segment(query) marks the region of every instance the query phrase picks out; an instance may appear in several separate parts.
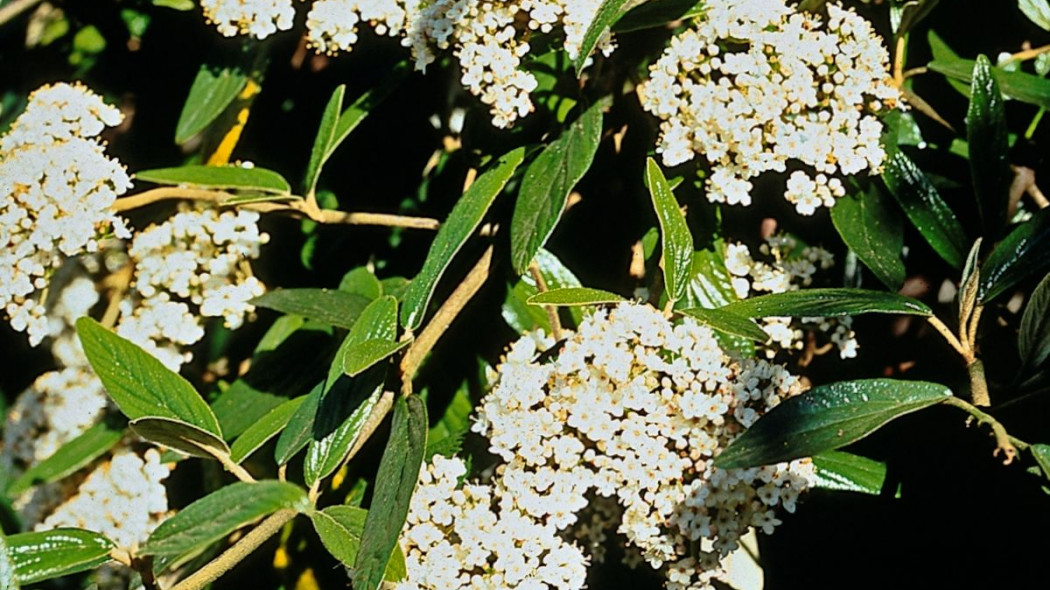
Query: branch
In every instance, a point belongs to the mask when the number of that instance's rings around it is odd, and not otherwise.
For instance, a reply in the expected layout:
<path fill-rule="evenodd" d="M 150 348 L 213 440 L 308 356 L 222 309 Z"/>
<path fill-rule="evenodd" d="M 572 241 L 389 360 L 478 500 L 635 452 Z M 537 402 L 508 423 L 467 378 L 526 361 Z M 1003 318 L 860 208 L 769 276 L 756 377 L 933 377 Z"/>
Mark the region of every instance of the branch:
<path fill-rule="evenodd" d="M 971 351 L 968 350 L 942 321 L 935 316 L 931 315 L 927 317 L 928 323 L 934 327 L 944 338 L 966 361 L 968 365 L 972 363 L 974 359 Z"/>
<path fill-rule="evenodd" d="M 552 335 L 556 342 L 561 340 L 562 328 L 557 309 L 552 305 L 544 305 L 548 320 L 552 330 Z M 540 293 L 548 291 L 548 287 L 539 267 L 534 259 L 530 264 L 528 269 L 536 284 L 537 290 Z"/>
<path fill-rule="evenodd" d="M 360 212 L 349 212 L 319 209 L 316 205 L 307 200 L 297 200 L 289 203 L 249 203 L 236 205 L 240 208 L 257 211 L 261 213 L 286 213 L 306 218 L 319 223 L 328 224 L 367 225 L 432 230 L 436 230 L 440 224 L 437 219 L 380 213 Z M 183 187 L 160 187 L 119 199 L 111 206 L 111 210 L 118 213 L 139 208 L 151 204 L 168 200 L 194 200 L 215 203 L 221 206 L 238 195 L 226 191 Z"/>
<path fill-rule="evenodd" d="M 979 424 L 986 424 L 992 429 L 997 445 L 993 455 L 997 457 L 1001 451 L 1003 455 L 1003 465 L 1009 465 L 1016 456 L 1018 450 L 1025 450 L 1031 445 L 1027 443 L 1009 435 L 1003 425 L 992 416 L 982 411 L 975 406 L 954 396 L 950 396 L 943 403 L 947 405 L 961 409 L 977 419 Z"/>
<path fill-rule="evenodd" d="M 215 559 L 193 574 L 174 586 L 169 590 L 200 590 L 213 582 L 226 573 L 265 542 L 296 516 L 297 512 L 290 509 L 282 509 L 269 516 L 236 543 Z"/>
<path fill-rule="evenodd" d="M 13 0 L 0 8 L 0 27 L 15 18 L 25 11 L 40 3 L 43 0 Z"/>

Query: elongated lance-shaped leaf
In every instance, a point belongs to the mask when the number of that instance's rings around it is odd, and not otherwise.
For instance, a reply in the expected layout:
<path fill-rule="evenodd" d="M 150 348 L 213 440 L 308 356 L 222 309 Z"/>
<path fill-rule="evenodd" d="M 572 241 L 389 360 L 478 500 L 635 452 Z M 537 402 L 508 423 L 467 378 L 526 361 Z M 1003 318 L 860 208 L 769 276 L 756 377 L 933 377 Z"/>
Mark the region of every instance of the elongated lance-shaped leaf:
<path fill-rule="evenodd" d="M 57 481 L 75 472 L 106 452 L 119 442 L 124 435 L 124 425 L 115 420 L 108 420 L 95 425 L 61 447 L 52 455 L 30 467 L 9 484 L 6 493 L 9 497 L 16 497 L 32 486 Z"/>
<path fill-rule="evenodd" d="M 786 399 L 758 420 L 715 459 L 715 465 L 722 468 L 743 468 L 776 463 L 814 455 L 841 447 L 861 439 L 895 418 L 944 401 L 953 394 L 945 386 L 935 383 L 886 379 L 866 379 L 819 386 L 797 396 Z"/>
<path fill-rule="evenodd" d="M 905 276 L 905 267 L 900 255 L 903 244 L 903 230 L 899 215 L 879 192 L 876 185 L 872 184 L 856 195 L 839 198 L 831 211 L 832 221 L 840 236 L 846 244 L 880 281 L 892 290 L 898 290 L 903 283 Z"/>
<path fill-rule="evenodd" d="M 189 165 L 180 167 L 152 169 L 135 173 L 135 179 L 167 185 L 184 185 L 209 189 L 225 189 L 287 195 L 291 190 L 289 183 L 277 172 L 263 168 L 246 168 L 239 166 L 218 166 Z"/>
<path fill-rule="evenodd" d="M 287 425 L 278 438 L 274 453 L 275 460 L 279 466 L 287 464 L 295 455 L 309 444 L 313 437 L 314 424 L 322 393 L 325 386 L 326 380 L 322 380 L 314 386 L 308 394 L 303 397 L 303 401 L 293 413 Z"/>
<path fill-rule="evenodd" d="M 581 74 L 590 55 L 599 41 L 623 14 L 623 9 L 629 0 L 602 0 L 592 20 L 586 29 L 579 47 L 579 53 L 574 61 L 575 70 L 577 77 Z"/>
<path fill-rule="evenodd" d="M 341 84 L 336 88 L 325 107 L 317 134 L 312 148 L 303 183 L 303 191 L 306 196 L 314 193 L 321 170 L 328 157 L 332 152 L 331 148 L 336 136 L 336 127 L 338 123 L 345 93 L 346 86 Z"/>
<path fill-rule="evenodd" d="M 399 397 L 395 404 L 390 438 L 379 465 L 372 503 L 365 521 L 361 537 L 361 547 L 356 559 L 352 579 L 354 588 L 358 590 L 376 590 L 382 581 L 387 564 L 394 549 L 408 513 L 411 497 L 417 482 L 425 451 L 428 423 L 425 403 L 417 396 L 412 395 L 407 397 Z"/>
<path fill-rule="evenodd" d="M 981 277 L 979 293 L 979 299 L 983 302 L 988 302 L 1031 275 L 1046 270 L 1050 265 L 1050 258 L 1047 254 L 1050 249 L 1050 208 L 1044 208 L 1035 213 L 1032 218 L 1013 229 L 994 249 L 988 256 L 980 270 Z"/>
<path fill-rule="evenodd" d="M 1003 95 L 1024 102 L 1045 108 L 1050 108 L 1050 80 L 1021 71 L 1009 71 L 993 66 L 990 71 L 992 76 L 998 84 Z M 928 64 L 929 69 L 943 74 L 949 78 L 969 84 L 972 80 L 972 75 L 975 65 L 975 61 L 958 58 L 938 58 Z"/>
<path fill-rule="evenodd" d="M 164 417 L 143 417 L 131 421 L 129 425 L 132 430 L 142 438 L 192 456 L 204 458 L 215 458 L 221 455 L 229 455 L 229 449 L 224 440 L 220 437 L 193 425 L 180 420 Z"/>
<path fill-rule="evenodd" d="M 303 396 L 291 399 L 272 409 L 246 430 L 237 438 L 231 446 L 230 455 L 234 462 L 239 463 L 256 451 L 269 440 L 280 433 L 289 423 L 294 413 L 305 400 L 307 396 Z"/>
<path fill-rule="evenodd" d="M 281 509 L 308 510 L 309 504 L 305 491 L 292 483 L 271 480 L 254 483 L 238 482 L 226 486 L 188 505 L 155 529 L 140 552 L 145 555 L 180 555 L 200 548 L 221 539 L 241 527 Z"/>
<path fill-rule="evenodd" d="M 841 451 L 827 451 L 811 457 L 815 468 L 816 487 L 831 490 L 857 492 L 872 495 L 879 495 L 885 482 L 887 467 L 885 463 Z"/>
<path fill-rule="evenodd" d="M 601 139 L 602 123 L 602 103 L 595 103 L 582 113 L 579 118 L 566 128 L 559 137 L 545 148 L 528 167 L 524 173 L 515 206 L 511 224 L 511 258 L 516 274 L 524 274 L 539 250 L 547 241 L 564 212 L 570 193 L 590 167 Z"/>
<path fill-rule="evenodd" d="M 481 222 L 492 203 L 501 192 L 524 158 L 524 148 L 517 148 L 499 158 L 498 162 L 475 180 L 453 208 L 446 221 L 441 226 L 430 249 L 421 271 L 409 285 L 404 297 L 400 318 L 402 325 L 411 330 L 418 328 L 421 323 L 434 288 L 455 255 Z"/>
<path fill-rule="evenodd" d="M 306 288 L 276 289 L 250 301 L 254 305 L 289 314 L 294 314 L 342 328 L 351 328 L 364 308 L 368 305 L 369 300 L 358 295 L 339 290 Z"/>
<path fill-rule="evenodd" d="M 527 300 L 539 292 L 535 279 L 527 272 L 509 287 L 502 309 L 502 316 L 507 323 L 520 334 L 528 331 L 542 328 L 545 332 L 550 333 L 552 328 L 547 313 L 539 307 L 528 305 Z M 559 259 L 548 251 L 541 248 L 534 258 L 536 265 L 548 288 L 552 290 L 568 287 L 581 287 L 578 279 Z M 582 310 L 571 307 L 568 311 L 577 326 L 582 318 Z"/>
<path fill-rule="evenodd" d="M 218 68 L 203 64 L 200 69 L 191 87 L 176 125 L 175 140 L 177 144 L 183 144 L 215 121 L 235 99 L 248 82 L 248 76 L 244 71 L 233 67 Z"/>
<path fill-rule="evenodd" d="M 215 415 L 189 382 L 136 345 L 115 334 L 91 318 L 81 317 L 75 324 L 86 356 L 111 397 L 123 413 L 130 419 L 146 417 L 164 417 L 184 421 L 222 439 L 222 433 Z"/>
<path fill-rule="evenodd" d="M 341 113 L 331 142 L 325 156 L 326 160 L 365 118 L 394 91 L 401 82 L 405 80 L 412 69 L 408 61 L 400 61 L 392 69 L 389 75 L 378 85 L 374 88 L 365 92 Z"/>
<path fill-rule="evenodd" d="M 321 511 L 315 511 L 310 514 L 314 527 L 324 546 L 332 555 L 346 566 L 353 568 L 360 549 L 361 536 L 367 515 L 367 510 L 351 506 L 331 506 Z M 396 544 L 385 569 L 383 580 L 390 582 L 400 581 L 407 576 L 404 554 L 399 546 Z"/>
<path fill-rule="evenodd" d="M 706 0 L 661 0 L 653 2 L 645 2 L 630 9 L 614 24 L 612 30 L 617 33 L 621 33 L 657 27 L 664 27 L 670 23 L 695 17 L 703 14 Z"/>
<path fill-rule="evenodd" d="M 1050 275 L 1047 275 L 1034 290 L 1027 304 L 1022 319 L 1018 339 L 1018 349 L 1025 369 L 1039 368 L 1050 356 Z"/>
<path fill-rule="evenodd" d="M 1032 22 L 1045 30 L 1050 31 L 1050 3 L 1046 0 L 1018 0 L 1018 7 L 1025 15 Z"/>
<path fill-rule="evenodd" d="M 971 98 L 967 115 L 967 135 L 970 157 L 970 166 L 975 194 L 984 227 L 984 236 L 994 237 L 999 233 L 1006 219 L 1012 176 L 1008 158 L 1008 136 L 1004 101 L 997 82 L 991 71 L 991 64 L 986 56 L 980 55 L 975 62 L 971 82 Z"/>
<path fill-rule="evenodd" d="M 769 335 L 759 326 L 749 318 L 728 312 L 723 309 L 690 308 L 677 310 L 678 312 L 696 319 L 701 323 L 717 331 L 732 335 L 741 337 L 760 342 L 769 341 Z"/>
<path fill-rule="evenodd" d="M 676 301 L 682 298 L 685 294 L 691 272 L 692 258 L 694 250 L 692 237 L 685 218 L 661 169 L 653 158 L 647 158 L 646 179 L 656 214 L 660 224 L 663 259 L 663 274 L 665 288 L 669 299 Z"/>
<path fill-rule="evenodd" d="M 736 302 L 720 309 L 750 318 L 787 316 L 796 317 L 826 317 L 849 316 L 870 313 L 899 314 L 929 316 L 933 312 L 927 305 L 913 298 L 891 293 L 859 289 L 839 288 L 819 288 L 764 295 Z"/>
<path fill-rule="evenodd" d="M 963 265 L 967 240 L 963 229 L 955 215 L 926 176 L 906 155 L 899 151 L 895 151 L 885 165 L 882 177 L 887 187 L 912 223 L 927 242 L 939 256 L 955 268 L 959 268 Z"/>
<path fill-rule="evenodd" d="M 8 554 L 14 567 L 14 576 L 18 583 L 25 585 L 93 569 L 111 560 L 109 552 L 115 547 L 114 543 L 103 535 L 92 531 L 74 528 L 58 528 L 47 531 L 33 532 L 17 534 L 7 537 Z"/>
<path fill-rule="evenodd" d="M 606 291 L 582 287 L 569 287 L 567 288 L 555 289 L 539 293 L 527 299 L 527 304 L 532 305 L 577 306 L 596 305 L 626 301 L 622 296 Z"/>

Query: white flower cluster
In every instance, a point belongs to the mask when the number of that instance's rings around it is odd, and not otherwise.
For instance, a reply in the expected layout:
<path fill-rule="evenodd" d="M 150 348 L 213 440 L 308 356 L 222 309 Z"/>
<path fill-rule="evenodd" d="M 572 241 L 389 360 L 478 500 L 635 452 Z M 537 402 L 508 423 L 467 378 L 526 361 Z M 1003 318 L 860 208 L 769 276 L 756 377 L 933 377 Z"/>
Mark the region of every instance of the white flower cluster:
<path fill-rule="evenodd" d="M 170 473 L 169 467 L 161 463 L 159 451 L 150 448 L 142 456 L 130 451 L 120 452 L 91 472 L 79 487 L 76 494 L 61 505 L 42 522 L 36 525 L 35 530 L 47 530 L 60 527 L 78 527 L 102 533 L 123 548 L 132 550 L 147 539 L 150 534 L 169 514 L 166 492 L 163 482 Z"/>
<path fill-rule="evenodd" d="M 726 267 L 732 276 L 732 285 L 738 297 L 742 299 L 761 294 L 786 292 L 810 286 L 819 270 L 829 270 L 834 264 L 834 256 L 823 248 L 811 246 L 799 248 L 795 238 L 781 235 L 768 238 L 760 247 L 760 252 L 769 262 L 754 259 L 748 246 L 741 244 L 728 244 L 726 250 Z M 815 335 L 824 335 L 837 350 L 843 359 L 856 357 L 858 346 L 852 326 L 852 317 L 847 316 L 839 318 L 809 318 L 771 317 L 762 319 L 762 326 L 776 346 L 783 350 L 803 350 L 807 332 Z M 765 352 L 771 359 L 777 351 L 769 347 Z"/>
<path fill-rule="evenodd" d="M 206 19 L 215 25 L 221 34 L 228 37 L 244 34 L 263 39 L 276 32 L 290 29 L 294 23 L 295 12 L 292 0 L 201 0 L 201 7 Z"/>
<path fill-rule="evenodd" d="M 517 501 L 514 491 L 499 484 L 489 485 L 473 484 L 457 485 L 467 470 L 462 460 L 436 455 L 421 473 L 402 536 L 408 574 L 407 579 L 396 586 L 397 590 L 442 590 L 487 588 L 498 589 L 512 588 L 533 590 L 581 588 L 585 583 L 587 561 L 580 549 L 561 538 L 555 525 L 529 515 Z"/>
<path fill-rule="evenodd" d="M 563 531 L 573 525 L 590 529 L 575 535 L 589 546 L 604 538 L 603 524 L 612 524 L 654 569 L 664 567 L 668 589 L 704 588 L 721 575 L 720 560 L 738 547 L 738 539 L 752 526 L 770 534 L 778 523 L 777 506 L 793 512 L 799 493 L 812 485 L 813 468 L 808 460 L 743 470 L 724 470 L 713 467 L 712 459 L 746 428 L 785 397 L 800 392 L 799 381 L 780 366 L 759 360 L 733 360 L 720 348 L 712 331 L 688 318 L 675 325 L 652 307 L 624 302 L 611 311 L 599 310 L 584 320 L 576 333 L 569 334 L 553 360 L 537 361 L 539 351 L 556 344 L 541 334 L 526 336 L 513 344 L 498 372 L 498 383 L 481 402 L 474 430 L 489 438 L 490 449 L 504 461 L 495 469 L 489 493 L 500 502 L 502 513 L 484 529 L 494 531 L 500 518 L 512 518 Z M 432 546 L 452 537 L 446 527 L 457 525 L 454 511 L 442 505 L 436 511 L 425 499 L 413 507 L 408 538 L 410 548 Z M 432 558 L 451 565 L 468 554 L 443 547 L 440 552 L 422 550 L 410 567 L 410 581 L 421 585 L 411 574 L 427 575 Z M 519 563 L 530 555 L 503 540 L 503 550 L 494 563 Z M 613 499 L 622 512 L 604 509 L 594 514 L 583 513 L 597 498 Z M 573 576 L 556 588 L 581 588 L 584 579 Z M 474 496 L 468 485 L 461 498 Z M 439 577 L 433 587 L 451 582 Z M 414 539 L 412 534 L 426 536 L 426 542 Z"/>
<path fill-rule="evenodd" d="M 722 0 L 709 3 L 694 27 L 675 37 L 661 58 L 651 68 L 651 78 L 640 91 L 643 107 L 662 120 L 658 150 L 667 166 L 679 165 L 700 154 L 712 166 L 707 182 L 707 197 L 713 202 L 749 205 L 752 179 L 766 171 L 784 172 L 793 167 L 784 196 L 805 216 L 821 206 L 831 207 L 846 191 L 839 176 L 879 171 L 886 156 L 879 142 L 883 127 L 876 115 L 897 104 L 899 94 L 887 73 L 888 54 L 870 23 L 849 10 L 829 2 L 827 20 L 797 11 L 780 0 Z"/>
<path fill-rule="evenodd" d="M 255 308 L 247 302 L 265 291 L 263 284 L 251 274 L 247 261 L 259 257 L 261 247 L 269 238 L 257 228 L 259 213 L 243 210 L 222 212 L 207 206 L 196 207 L 183 203 L 176 214 L 163 222 L 137 233 L 127 251 L 134 265 L 134 296 L 122 303 L 122 317 L 116 328 L 118 334 L 141 346 L 171 368 L 176 369 L 190 359 L 184 349 L 203 338 L 202 317 L 223 317 L 227 327 L 236 329 Z"/>
<path fill-rule="evenodd" d="M 61 83 L 40 88 L 30 95 L 26 109 L 0 141 L 0 274 L 0 304 L 15 330 L 28 332 L 30 343 L 36 345 L 48 334 L 48 326 L 43 301 L 51 271 L 59 266 L 64 257 L 97 250 L 100 235 L 114 231 L 120 237 L 129 236 L 122 219 L 108 211 L 114 200 L 131 186 L 129 178 L 121 163 L 108 157 L 98 136 L 106 126 L 116 126 L 122 119 L 121 113 L 82 85 Z"/>

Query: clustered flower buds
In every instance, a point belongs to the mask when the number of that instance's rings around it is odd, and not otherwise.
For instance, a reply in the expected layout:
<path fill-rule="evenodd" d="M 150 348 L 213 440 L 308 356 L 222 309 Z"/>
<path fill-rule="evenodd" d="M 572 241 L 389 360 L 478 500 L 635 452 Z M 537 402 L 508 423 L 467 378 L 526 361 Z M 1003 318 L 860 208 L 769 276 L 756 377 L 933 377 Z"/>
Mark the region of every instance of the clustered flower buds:
<path fill-rule="evenodd" d="M 473 560 L 457 570 L 455 564 L 469 552 L 455 550 L 458 534 L 456 515 L 475 503 L 487 511 L 494 501 L 501 507 L 498 515 L 490 516 L 486 530 L 494 530 L 503 518 L 564 532 L 577 523 L 594 526 L 595 518 L 580 522 L 577 515 L 596 498 L 613 498 L 623 511 L 615 530 L 655 568 L 664 568 L 670 589 L 705 588 L 720 575 L 719 561 L 735 549 L 749 526 L 771 533 L 777 524 L 776 507 L 793 512 L 798 495 L 812 484 L 813 468 L 807 460 L 749 469 L 721 470 L 711 461 L 746 428 L 784 398 L 800 392 L 799 380 L 780 366 L 758 359 L 733 360 L 723 351 L 711 330 L 687 317 L 675 325 L 652 307 L 624 302 L 610 311 L 600 310 L 587 317 L 576 332 L 569 335 L 552 360 L 537 360 L 539 352 L 556 344 L 541 334 L 527 336 L 513 344 L 498 371 L 498 382 L 481 403 L 474 429 L 488 438 L 491 450 L 502 459 L 488 487 L 466 486 L 449 506 L 424 499 L 414 503 L 406 531 L 411 561 L 408 587 L 469 587 L 474 570 L 489 562 Z M 498 554 L 486 555 L 506 577 L 507 563 L 533 563 L 543 551 L 504 541 Z M 501 587 L 581 588 L 583 578 L 565 576 L 559 583 L 529 578 L 504 579 Z M 432 481 L 442 480 L 445 491 L 431 495 L 451 497 L 450 483 L 463 472 L 435 475 L 446 467 L 439 463 L 422 476 L 424 494 L 432 494 Z M 445 564 L 431 570 L 431 558 Z"/>
<path fill-rule="evenodd" d="M 82 85 L 61 83 L 40 88 L 31 95 L 25 110 L 0 140 L 0 277 L 0 305 L 16 331 L 27 331 L 31 345 L 37 344 L 49 333 L 42 294 L 46 292 L 50 274 L 67 257 L 98 250 L 98 237 L 113 232 L 120 237 L 129 237 L 122 219 L 108 211 L 114 200 L 131 186 L 127 173 L 118 161 L 107 156 L 98 137 L 105 127 L 120 124 L 122 114 Z"/>
<path fill-rule="evenodd" d="M 828 19 L 797 11 L 780 0 L 723 0 L 707 4 L 694 26 L 674 38 L 663 55 L 651 68 L 651 77 L 641 90 L 643 107 L 661 120 L 658 150 L 667 166 L 682 164 L 700 155 L 711 167 L 706 186 L 710 201 L 750 205 L 751 179 L 767 171 L 790 172 L 785 197 L 803 215 L 811 214 L 820 206 L 830 207 L 846 192 L 840 176 L 879 171 L 886 156 L 879 142 L 883 127 L 877 115 L 898 103 L 898 91 L 888 76 L 888 54 L 870 23 L 851 11 L 832 3 L 827 4 Z"/>

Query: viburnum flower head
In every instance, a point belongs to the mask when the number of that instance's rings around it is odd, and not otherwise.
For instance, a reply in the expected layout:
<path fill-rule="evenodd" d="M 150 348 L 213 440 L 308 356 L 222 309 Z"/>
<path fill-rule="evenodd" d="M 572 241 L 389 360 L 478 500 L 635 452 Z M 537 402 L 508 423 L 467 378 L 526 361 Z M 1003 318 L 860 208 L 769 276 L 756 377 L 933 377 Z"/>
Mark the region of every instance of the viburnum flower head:
<path fill-rule="evenodd" d="M 831 207 L 846 191 L 840 176 L 879 172 L 886 156 L 879 142 L 883 127 L 877 115 L 896 105 L 900 96 L 888 73 L 888 53 L 870 23 L 853 12 L 834 3 L 827 4 L 827 18 L 797 11 L 779 0 L 722 0 L 708 3 L 693 27 L 676 36 L 660 59 L 650 67 L 650 79 L 640 90 L 643 107 L 662 121 L 657 149 L 666 165 L 675 166 L 701 155 L 712 168 L 705 184 L 710 201 L 750 205 L 751 179 L 767 171 L 790 172 L 785 197 L 801 215 L 810 215 L 820 206 Z"/>

